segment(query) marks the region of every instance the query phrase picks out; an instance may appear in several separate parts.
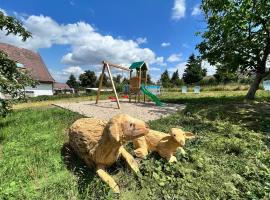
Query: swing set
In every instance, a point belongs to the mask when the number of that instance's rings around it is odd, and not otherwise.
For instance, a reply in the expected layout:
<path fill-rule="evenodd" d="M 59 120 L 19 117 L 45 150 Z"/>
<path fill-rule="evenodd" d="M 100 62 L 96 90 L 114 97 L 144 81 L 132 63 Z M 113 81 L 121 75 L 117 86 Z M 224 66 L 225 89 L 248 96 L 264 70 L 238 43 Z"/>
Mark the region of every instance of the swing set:
<path fill-rule="evenodd" d="M 148 67 L 146 63 L 142 61 L 143 62 L 138 62 L 132 63 L 132 65 L 128 68 L 129 67 L 124 67 L 120 65 L 113 64 L 105 61 L 103 61 L 103 67 L 102 72 L 100 78 L 99 87 L 97 92 L 96 103 L 97 105 L 99 100 L 100 94 L 102 88 L 102 84 L 105 72 L 107 70 L 112 86 L 112 87 L 115 97 L 117 103 L 118 109 L 120 109 L 120 105 L 118 95 L 116 90 L 111 72 L 111 67 L 117 68 L 124 71 L 129 72 L 130 79 L 129 90 L 129 102 L 131 102 L 131 98 L 133 94 L 135 97 L 135 103 L 136 101 L 140 102 L 141 94 L 141 90 L 144 94 L 144 103 L 145 101 L 145 95 L 147 95 L 151 97 L 152 98 L 149 94 L 149 90 L 148 92 L 145 87 L 147 83 L 147 75 Z M 143 85 L 142 83 L 143 80 Z"/>

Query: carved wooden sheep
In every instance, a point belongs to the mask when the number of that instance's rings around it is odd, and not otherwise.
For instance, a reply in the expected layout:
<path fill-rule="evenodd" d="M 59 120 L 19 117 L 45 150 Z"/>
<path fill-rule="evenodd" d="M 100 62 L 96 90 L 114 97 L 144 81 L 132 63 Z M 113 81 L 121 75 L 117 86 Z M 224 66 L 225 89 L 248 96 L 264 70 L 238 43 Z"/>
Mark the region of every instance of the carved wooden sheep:
<path fill-rule="evenodd" d="M 143 137 L 138 138 L 134 140 L 133 141 L 134 151 L 137 157 L 141 158 L 145 158 L 147 156 L 149 152 L 158 152 L 160 156 L 164 158 L 170 162 L 174 162 L 177 161 L 176 157 L 174 156 L 178 148 L 182 149 L 182 147 L 184 147 L 186 138 L 187 139 L 191 139 L 195 137 L 192 132 L 185 132 L 182 130 L 178 128 L 172 128 L 169 134 L 153 130 L 150 130 L 148 134 Z"/>
<path fill-rule="evenodd" d="M 134 159 L 123 147 L 126 142 L 137 138 L 145 135 L 150 131 L 146 123 L 142 121 L 123 114 L 120 114 L 113 117 L 108 123 L 104 121 L 92 118 L 83 118 L 78 120 L 73 123 L 69 130 L 69 141 L 70 145 L 78 156 L 85 161 L 85 163 L 89 166 L 95 167 L 97 173 L 103 181 L 107 183 L 113 190 L 114 192 L 118 193 L 120 192 L 119 187 L 112 177 L 105 171 L 105 167 L 112 165 L 118 158 L 120 155 L 124 158 L 130 167 L 133 171 L 138 172 L 139 170 L 138 165 Z"/>

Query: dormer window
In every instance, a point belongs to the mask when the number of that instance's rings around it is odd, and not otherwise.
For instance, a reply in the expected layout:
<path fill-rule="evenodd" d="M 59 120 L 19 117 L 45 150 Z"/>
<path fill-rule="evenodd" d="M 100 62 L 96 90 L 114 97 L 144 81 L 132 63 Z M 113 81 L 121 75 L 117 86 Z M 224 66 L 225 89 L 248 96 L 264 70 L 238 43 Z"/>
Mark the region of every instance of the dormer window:
<path fill-rule="evenodd" d="M 17 62 L 16 65 L 18 68 L 24 68 L 24 65 L 20 63 Z"/>

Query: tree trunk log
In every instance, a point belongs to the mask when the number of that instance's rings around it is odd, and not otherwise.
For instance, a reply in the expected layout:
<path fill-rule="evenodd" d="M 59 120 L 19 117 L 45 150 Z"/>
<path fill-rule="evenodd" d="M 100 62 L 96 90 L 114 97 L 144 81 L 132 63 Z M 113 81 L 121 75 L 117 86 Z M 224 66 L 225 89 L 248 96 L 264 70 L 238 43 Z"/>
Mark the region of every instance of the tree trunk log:
<path fill-rule="evenodd" d="M 255 77 L 253 82 L 251 84 L 248 92 L 246 96 L 246 99 L 250 100 L 254 100 L 255 98 L 256 91 L 260 88 L 259 87 L 261 80 L 269 73 L 260 74 L 262 73 L 257 73 Z"/>

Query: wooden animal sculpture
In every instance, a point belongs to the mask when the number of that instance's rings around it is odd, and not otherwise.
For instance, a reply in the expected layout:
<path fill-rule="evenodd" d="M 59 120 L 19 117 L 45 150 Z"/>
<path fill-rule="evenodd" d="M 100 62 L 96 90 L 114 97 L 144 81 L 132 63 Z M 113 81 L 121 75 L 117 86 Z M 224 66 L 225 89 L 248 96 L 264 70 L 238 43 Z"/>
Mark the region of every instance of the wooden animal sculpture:
<path fill-rule="evenodd" d="M 143 137 L 138 138 L 134 140 L 133 141 L 134 151 L 137 157 L 141 158 L 145 158 L 147 156 L 149 152 L 158 152 L 160 156 L 164 158 L 170 162 L 174 162 L 177 161 L 176 157 L 174 156 L 178 148 L 181 149 L 184 147 L 186 138 L 187 139 L 191 139 L 195 137 L 192 132 L 184 132 L 183 130 L 176 128 L 172 128 L 169 134 L 153 130 L 150 130 L 148 134 Z"/>
<path fill-rule="evenodd" d="M 138 172 L 139 170 L 137 162 L 134 159 L 122 146 L 127 142 L 142 136 L 146 135 L 149 131 L 148 125 L 142 121 L 123 114 L 120 114 L 113 117 L 108 123 L 104 121 L 92 118 L 83 118 L 78 120 L 73 123 L 69 130 L 69 142 L 71 146 L 79 157 L 84 160 L 87 165 L 95 167 L 97 173 L 103 181 L 107 183 L 111 187 L 114 192 L 118 193 L 120 192 L 119 187 L 112 177 L 105 171 L 105 167 L 112 165 L 118 158 L 120 155 L 124 158 L 130 167 L 134 172 Z"/>

